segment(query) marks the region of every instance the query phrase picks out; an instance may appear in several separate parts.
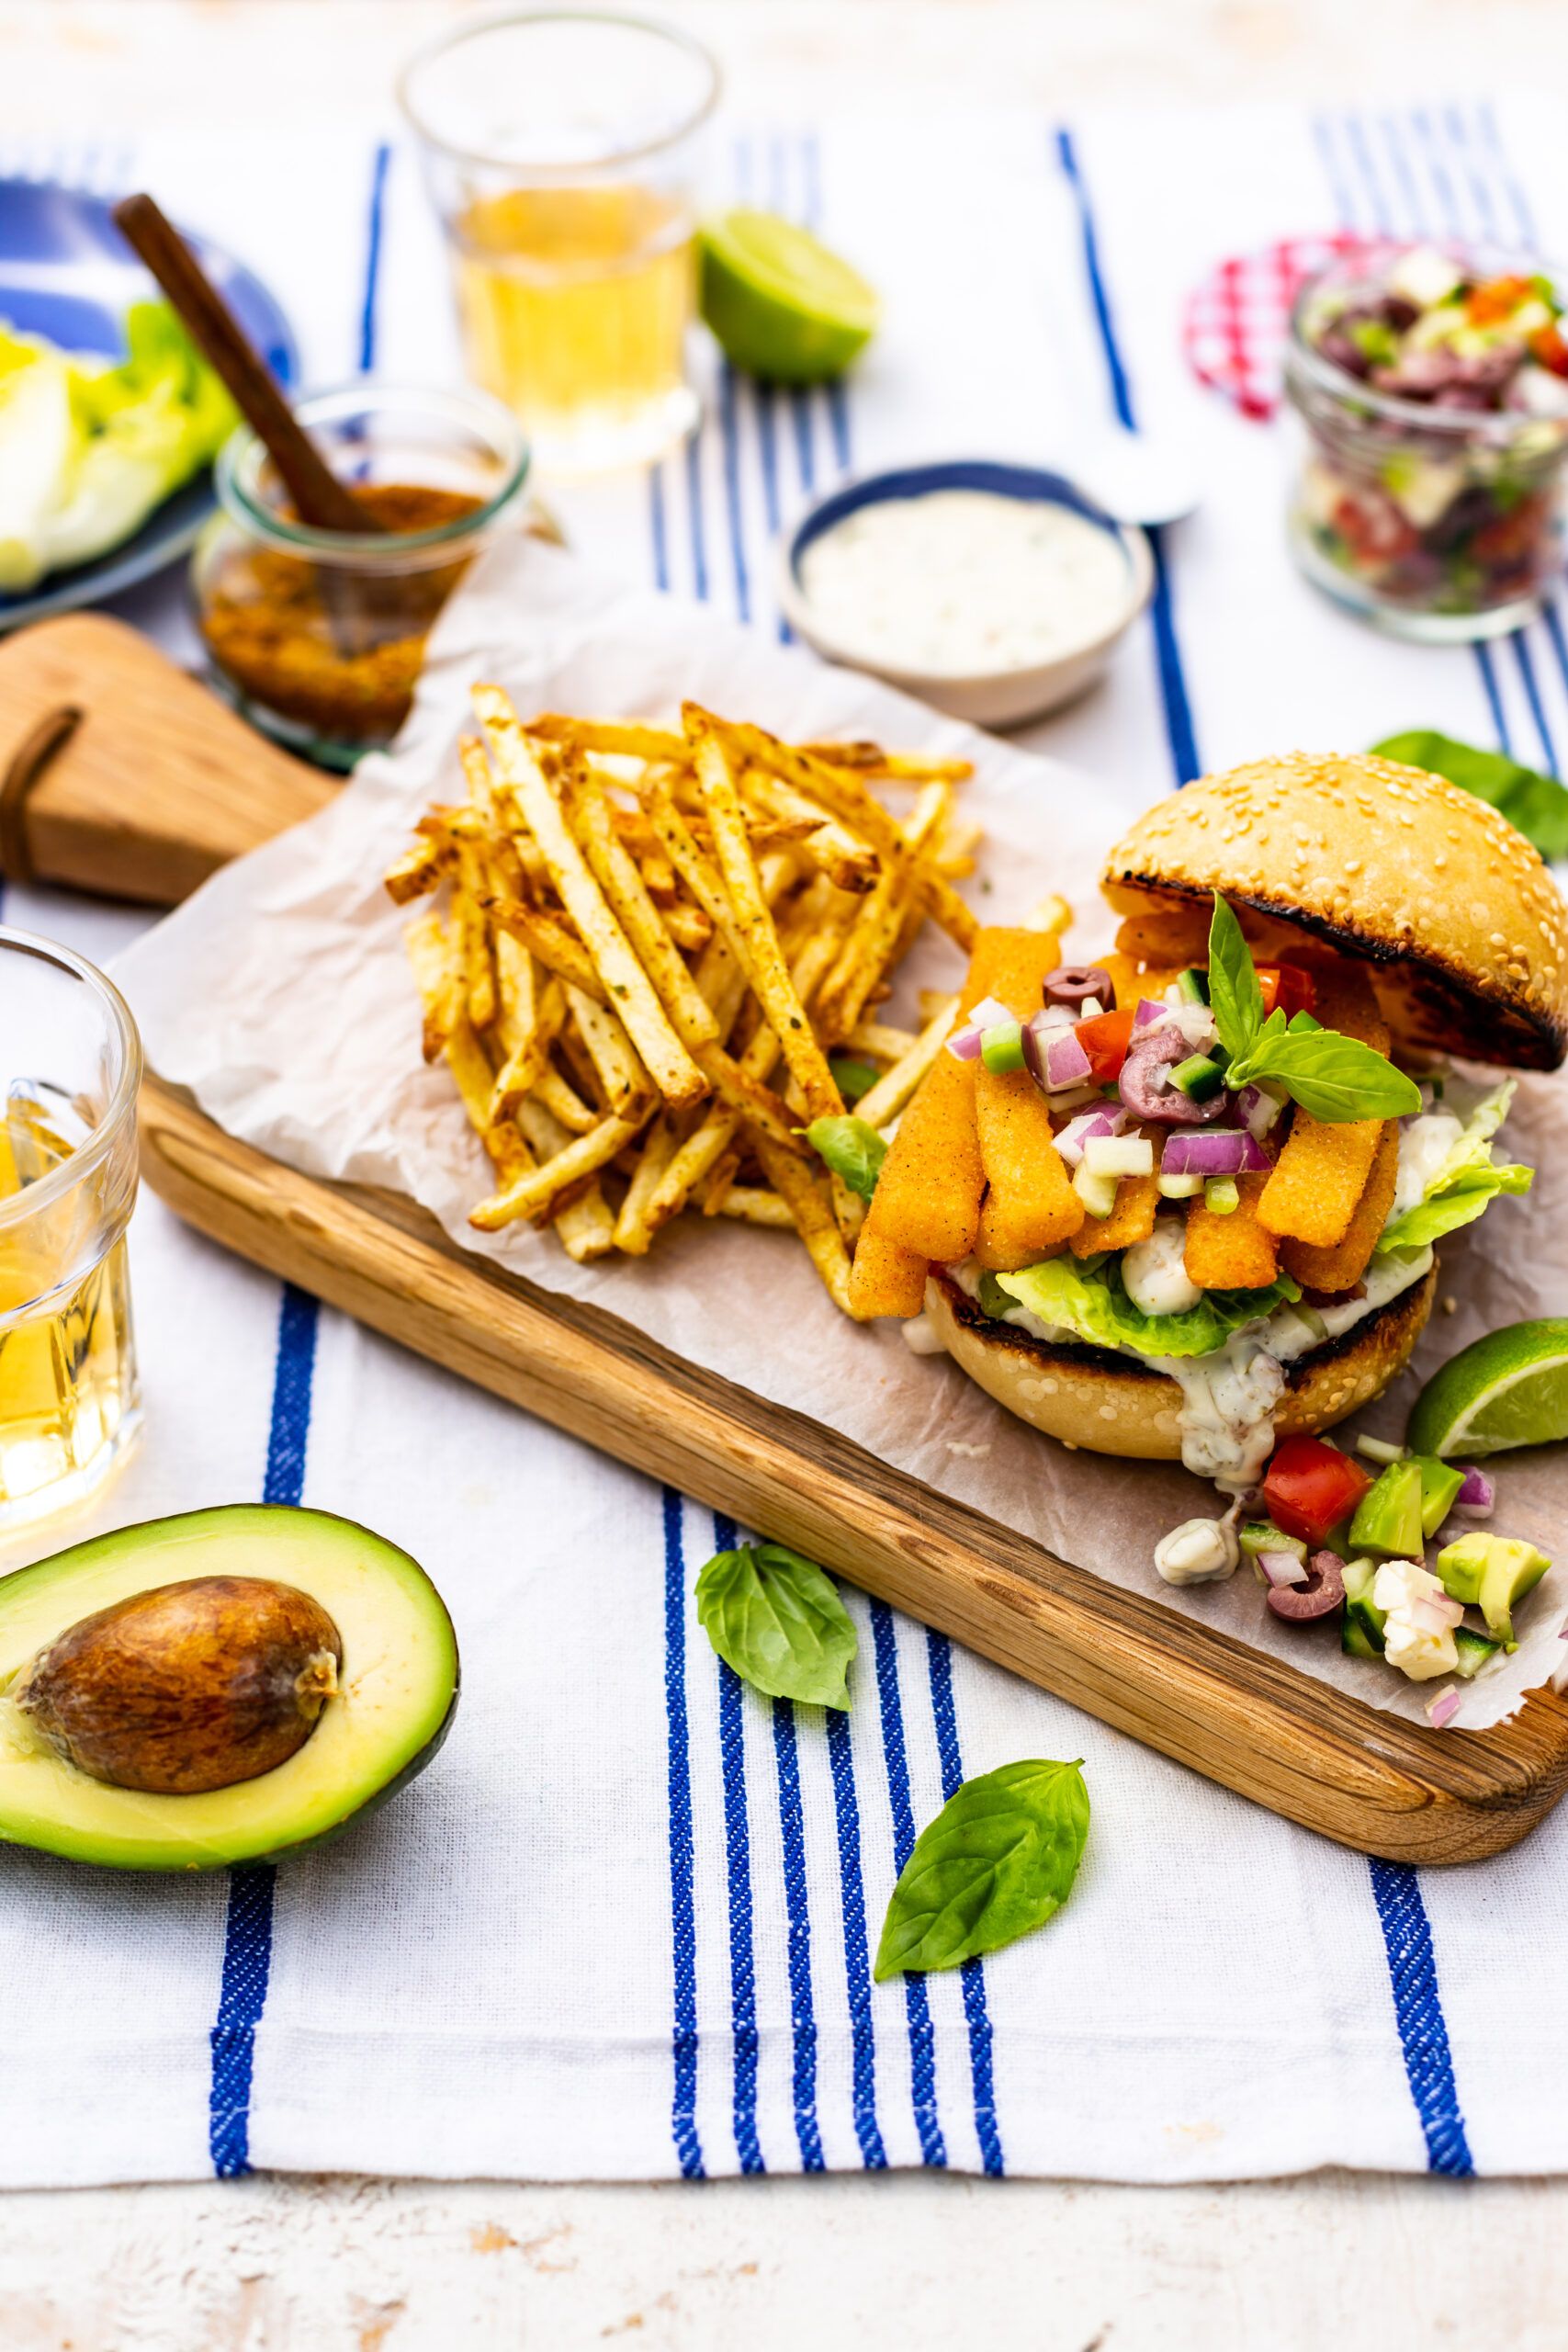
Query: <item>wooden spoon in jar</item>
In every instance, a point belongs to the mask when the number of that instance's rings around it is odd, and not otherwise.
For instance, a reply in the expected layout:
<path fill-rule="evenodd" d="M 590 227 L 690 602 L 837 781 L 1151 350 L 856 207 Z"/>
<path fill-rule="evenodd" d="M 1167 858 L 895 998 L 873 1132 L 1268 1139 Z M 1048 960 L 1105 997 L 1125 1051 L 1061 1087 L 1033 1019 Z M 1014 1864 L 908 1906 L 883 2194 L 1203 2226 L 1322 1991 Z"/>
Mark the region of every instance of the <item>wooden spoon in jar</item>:
<path fill-rule="evenodd" d="M 155 278 L 197 346 L 223 381 L 238 409 L 265 447 L 300 521 L 314 528 L 364 536 L 385 528 L 331 470 L 294 415 L 268 368 L 182 237 L 149 194 L 136 193 L 118 203 L 112 216 L 119 230 Z"/>

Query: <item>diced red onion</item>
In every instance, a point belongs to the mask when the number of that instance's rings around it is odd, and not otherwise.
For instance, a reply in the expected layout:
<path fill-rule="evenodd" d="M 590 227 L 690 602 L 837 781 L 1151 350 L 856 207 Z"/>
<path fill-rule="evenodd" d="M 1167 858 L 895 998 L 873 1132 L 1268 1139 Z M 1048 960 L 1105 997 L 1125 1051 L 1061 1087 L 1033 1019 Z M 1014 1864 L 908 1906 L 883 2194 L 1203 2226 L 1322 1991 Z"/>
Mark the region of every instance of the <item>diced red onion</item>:
<path fill-rule="evenodd" d="M 1280 1116 L 1283 1106 L 1279 1099 L 1255 1085 L 1247 1084 L 1241 1089 L 1235 1099 L 1237 1113 L 1252 1136 L 1258 1140 L 1270 1130 Z"/>
<path fill-rule="evenodd" d="M 980 1057 L 984 1032 L 987 1027 L 1002 1023 L 1010 1023 L 1017 1017 L 995 998 L 988 997 L 974 1007 L 964 1026 L 946 1041 L 947 1051 L 961 1061 L 976 1060 Z"/>
<path fill-rule="evenodd" d="M 1091 1075 L 1092 1066 L 1087 1051 L 1074 1029 L 1049 1034 L 1044 1041 L 1043 1056 L 1044 1083 L 1048 1091 L 1059 1091 L 1078 1085 Z"/>
<path fill-rule="evenodd" d="M 1222 1128 L 1187 1130 L 1172 1133 L 1165 1142 L 1160 1171 L 1164 1175 L 1201 1175 L 1204 1177 L 1224 1177 L 1267 1170 L 1270 1164 L 1253 1137 L 1244 1130 Z"/>
<path fill-rule="evenodd" d="M 1290 1552 L 1265 1552 L 1257 1555 L 1258 1566 L 1269 1585 L 1276 1588 L 1303 1585 L 1309 1581 L 1309 1570 L 1304 1558 Z"/>
<path fill-rule="evenodd" d="M 1455 1687 L 1451 1686 L 1439 1693 L 1427 1708 L 1428 1720 L 1434 1728 L 1440 1728 L 1446 1725 L 1459 1710 L 1462 1693 Z"/>
<path fill-rule="evenodd" d="M 1154 1028 L 1167 1020 L 1169 1009 L 1160 1001 L 1140 998 L 1135 1009 L 1133 1026 L 1134 1032 L 1141 1032 Z"/>
<path fill-rule="evenodd" d="M 1125 1111 L 1102 1108 L 1083 1113 L 1074 1117 L 1055 1137 L 1056 1149 L 1067 1165 L 1076 1168 L 1081 1163 L 1085 1145 L 1094 1136 L 1114 1136 L 1121 1133 L 1126 1118 Z"/>
<path fill-rule="evenodd" d="M 1476 1517 L 1490 1516 L 1495 1507 L 1495 1482 L 1488 1475 L 1473 1465 L 1462 1465 L 1465 1476 L 1450 1508 L 1455 1511 Z"/>

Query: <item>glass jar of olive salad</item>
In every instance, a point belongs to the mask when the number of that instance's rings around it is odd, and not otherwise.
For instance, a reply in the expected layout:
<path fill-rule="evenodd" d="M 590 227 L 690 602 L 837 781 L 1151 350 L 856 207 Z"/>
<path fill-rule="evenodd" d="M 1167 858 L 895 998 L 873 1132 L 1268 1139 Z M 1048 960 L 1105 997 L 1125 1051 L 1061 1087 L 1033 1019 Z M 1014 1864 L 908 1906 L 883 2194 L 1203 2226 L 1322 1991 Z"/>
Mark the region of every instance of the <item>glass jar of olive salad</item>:
<path fill-rule="evenodd" d="M 1435 642 L 1499 635 L 1528 619 L 1562 569 L 1563 460 L 1568 457 L 1568 337 L 1556 280 L 1530 261 L 1456 247 L 1374 245 L 1344 256 L 1303 289 L 1293 310 L 1284 376 L 1294 426 L 1290 510 L 1291 542 L 1303 571 L 1338 601 L 1395 632 Z"/>

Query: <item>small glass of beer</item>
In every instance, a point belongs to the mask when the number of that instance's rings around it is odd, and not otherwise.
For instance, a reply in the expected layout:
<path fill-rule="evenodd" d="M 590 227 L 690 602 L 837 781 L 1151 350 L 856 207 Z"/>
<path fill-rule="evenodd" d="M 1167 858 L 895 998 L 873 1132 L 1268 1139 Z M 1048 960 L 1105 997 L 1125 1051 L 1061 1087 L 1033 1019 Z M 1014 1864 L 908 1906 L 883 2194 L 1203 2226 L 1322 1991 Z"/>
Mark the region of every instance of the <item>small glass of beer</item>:
<path fill-rule="evenodd" d="M 0 927 L 0 1545 L 41 1520 L 73 1509 L 94 1496 L 126 1453 L 140 1419 L 125 1237 L 137 1184 L 136 1101 L 141 1072 L 141 1043 L 124 1000 L 103 975 L 62 946 Z"/>
<path fill-rule="evenodd" d="M 720 76 L 709 54 L 682 32 L 626 16 L 546 10 L 462 25 L 416 55 L 400 78 L 400 103 L 422 144 L 428 184 L 449 243 L 467 368 L 474 380 L 512 407 L 523 424 L 540 473 L 568 479 L 650 459 L 692 430 L 699 406 L 686 374 L 685 338 L 694 310 L 695 187 L 702 136 L 716 100 Z"/>

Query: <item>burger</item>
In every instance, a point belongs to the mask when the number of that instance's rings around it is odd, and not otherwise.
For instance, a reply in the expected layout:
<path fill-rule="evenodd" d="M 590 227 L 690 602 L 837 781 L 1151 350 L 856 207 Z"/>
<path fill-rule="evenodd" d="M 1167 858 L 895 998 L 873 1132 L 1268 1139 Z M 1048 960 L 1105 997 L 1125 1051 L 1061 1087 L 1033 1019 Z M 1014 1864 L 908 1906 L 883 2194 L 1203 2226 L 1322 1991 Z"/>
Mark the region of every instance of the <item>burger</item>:
<path fill-rule="evenodd" d="M 1191 785 L 1143 816 L 1109 855 L 1101 888 L 1121 929 L 1099 964 L 1044 972 L 1038 1008 L 982 1004 L 952 1046 L 994 1071 L 1019 1056 L 1049 1108 L 1055 1153 L 1082 1216 L 1064 1210 L 1061 1238 L 1025 1264 L 980 1238 L 966 1259 L 928 1268 L 925 1327 L 981 1387 L 1035 1429 L 1068 1444 L 1122 1457 L 1179 1460 L 1235 1496 L 1254 1486 L 1279 1436 L 1324 1431 L 1377 1396 L 1406 1364 L 1434 1304 L 1437 1241 L 1478 1218 L 1498 1194 L 1527 1191 L 1532 1171 L 1500 1159 L 1496 1141 L 1514 1088 L 1505 1070 L 1556 1069 L 1568 1045 L 1568 910 L 1537 853 L 1495 809 L 1442 778 L 1374 757 L 1292 755 L 1247 764 Z"/>

